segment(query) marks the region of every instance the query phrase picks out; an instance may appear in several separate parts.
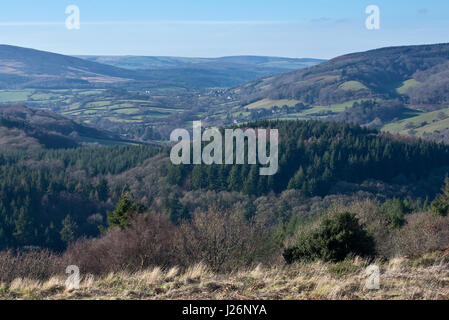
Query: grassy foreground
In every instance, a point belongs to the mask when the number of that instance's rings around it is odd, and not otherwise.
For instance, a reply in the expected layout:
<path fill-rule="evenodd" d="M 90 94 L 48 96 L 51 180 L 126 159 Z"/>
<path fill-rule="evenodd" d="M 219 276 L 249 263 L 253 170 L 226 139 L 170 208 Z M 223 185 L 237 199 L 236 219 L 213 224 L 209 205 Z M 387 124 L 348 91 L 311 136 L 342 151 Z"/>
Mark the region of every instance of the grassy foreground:
<path fill-rule="evenodd" d="M 380 290 L 365 288 L 367 261 L 357 258 L 334 264 L 326 264 L 320 262 L 268 268 L 259 267 L 249 270 L 222 275 L 211 272 L 202 264 L 196 265 L 182 272 L 177 267 L 163 271 L 157 268 L 132 274 L 126 273 L 112 273 L 103 277 L 85 276 L 81 278 L 80 289 L 68 291 L 65 287 L 65 277 L 54 277 L 44 282 L 27 279 L 17 279 L 8 284 L 0 284 L 0 299 L 228 299 L 232 300 L 247 299 L 415 299 L 449 299 L 449 260 L 447 254 L 443 256 L 428 255 L 416 260 L 397 258 L 386 262 L 376 261 L 372 263 L 380 267 Z"/>

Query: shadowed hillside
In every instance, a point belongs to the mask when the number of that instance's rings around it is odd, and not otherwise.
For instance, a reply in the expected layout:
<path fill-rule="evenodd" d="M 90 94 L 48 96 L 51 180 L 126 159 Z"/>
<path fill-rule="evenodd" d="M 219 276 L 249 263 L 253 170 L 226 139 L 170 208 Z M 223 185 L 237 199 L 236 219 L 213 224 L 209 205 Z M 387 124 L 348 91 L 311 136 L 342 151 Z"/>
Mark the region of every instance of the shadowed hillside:
<path fill-rule="evenodd" d="M 113 135 L 79 123 L 73 120 L 43 109 L 35 109 L 29 108 L 23 105 L 0 105 L 0 124 L 1 136 L 0 145 L 2 149 L 18 148 L 20 149 L 37 148 L 41 146 L 48 148 L 69 148 L 76 147 L 78 143 L 84 140 L 94 142 L 97 140 L 111 140 L 109 141 L 117 140 L 117 144 L 120 139 Z"/>
<path fill-rule="evenodd" d="M 0 45 L 0 88 L 28 88 L 32 87 L 36 88 L 55 87 L 59 88 L 91 86 L 98 83 L 109 84 L 127 82 L 145 78 L 132 71 L 68 56 L 26 48 L 6 45 Z"/>

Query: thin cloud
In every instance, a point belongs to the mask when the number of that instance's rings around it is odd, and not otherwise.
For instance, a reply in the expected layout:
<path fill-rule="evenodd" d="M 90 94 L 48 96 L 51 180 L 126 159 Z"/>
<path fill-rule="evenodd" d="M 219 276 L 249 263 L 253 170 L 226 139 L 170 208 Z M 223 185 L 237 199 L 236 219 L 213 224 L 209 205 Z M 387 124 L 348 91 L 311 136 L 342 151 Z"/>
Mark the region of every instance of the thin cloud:
<path fill-rule="evenodd" d="M 23 21 L 13 21 L 9 22 L 0 22 L 0 28 L 1 26 L 6 27 L 11 27 L 9 26 L 16 27 L 35 26 L 59 26 L 64 25 L 64 22 L 45 22 L 27 21 L 29 22 Z"/>
<path fill-rule="evenodd" d="M 258 21 L 254 20 L 240 21 L 224 21 L 202 20 L 193 21 L 191 20 L 164 20 L 160 21 L 87 21 L 85 22 L 81 21 L 81 25 L 159 25 L 163 24 L 168 25 L 172 24 L 173 25 L 267 25 L 286 24 L 290 24 L 299 23 L 296 21 Z M 11 27 L 44 26 L 60 26 L 65 24 L 65 22 L 52 22 L 18 21 L 16 22 L 0 22 L 0 27 Z"/>
<path fill-rule="evenodd" d="M 335 20 L 335 23 L 338 24 L 347 23 L 351 21 L 350 19 L 346 18 L 341 18 L 343 19 L 339 19 Z"/>
<path fill-rule="evenodd" d="M 281 24 L 290 24 L 296 22 L 290 21 L 258 21 L 254 20 L 240 21 L 225 21 L 203 20 L 196 20 L 198 21 L 190 20 L 162 20 L 158 21 L 115 21 L 93 22 L 84 22 L 84 24 L 91 25 L 110 25 L 114 24 L 129 25 L 141 25 L 152 24 L 150 25 L 159 24 L 173 24 L 196 25 L 258 25 Z"/>
<path fill-rule="evenodd" d="M 330 17 L 321 17 L 319 18 L 311 19 L 310 22 L 315 23 L 321 23 L 328 22 L 332 20 Z"/>
<path fill-rule="evenodd" d="M 422 8 L 417 12 L 422 15 L 427 14 L 429 10 L 426 8 Z"/>

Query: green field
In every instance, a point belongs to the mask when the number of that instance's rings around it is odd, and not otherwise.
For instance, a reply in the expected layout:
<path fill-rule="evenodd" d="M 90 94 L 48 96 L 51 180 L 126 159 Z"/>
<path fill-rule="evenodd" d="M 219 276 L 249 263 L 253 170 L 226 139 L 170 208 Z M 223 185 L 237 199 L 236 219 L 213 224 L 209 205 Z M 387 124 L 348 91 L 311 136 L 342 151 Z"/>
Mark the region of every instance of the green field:
<path fill-rule="evenodd" d="M 28 89 L 26 90 L 0 90 L 0 103 L 14 103 L 28 101 L 29 98 L 34 91 L 35 90 Z"/>
<path fill-rule="evenodd" d="M 127 93 L 133 97 L 126 100 L 126 96 L 122 97 L 117 97 L 107 93 L 104 89 L 93 89 L 41 90 L 34 89 L 18 90 L 0 90 L 0 103 L 22 103 L 32 107 L 49 108 L 58 113 L 68 116 L 75 117 L 87 123 L 100 119 L 107 119 L 115 123 L 140 123 L 144 124 L 155 121 L 159 121 L 175 113 L 184 111 L 183 107 L 167 105 L 168 106 L 162 106 L 160 101 L 175 94 L 172 87 L 169 92 L 161 89 L 157 91 L 153 90 L 156 93 L 149 100 L 147 96 L 142 96 L 144 99 L 138 99 L 140 93 L 136 92 Z"/>
<path fill-rule="evenodd" d="M 403 82 L 401 87 L 400 87 L 395 90 L 400 94 L 406 94 L 406 93 L 409 89 L 417 86 L 421 83 L 414 79 L 410 79 Z"/>
<path fill-rule="evenodd" d="M 342 83 L 338 88 L 346 91 L 356 91 L 361 90 L 368 89 L 367 87 L 360 82 L 356 81 L 349 81 Z"/>
<path fill-rule="evenodd" d="M 250 104 L 243 107 L 243 108 L 251 110 L 252 109 L 270 109 L 275 106 L 282 107 L 283 105 L 292 106 L 300 102 L 297 100 L 291 100 L 285 99 L 277 100 L 263 99 Z"/>
<path fill-rule="evenodd" d="M 328 106 L 315 106 L 310 109 L 308 109 L 301 113 L 303 115 L 309 115 L 320 114 L 318 113 L 329 111 L 337 113 L 345 111 L 346 108 L 348 108 L 352 107 L 355 102 L 360 102 L 364 100 L 352 100 L 343 103 L 337 104 L 332 104 Z"/>
<path fill-rule="evenodd" d="M 443 109 L 431 112 L 422 112 L 416 111 L 415 113 L 411 113 L 409 117 L 396 122 L 385 125 L 381 130 L 397 134 L 407 134 L 411 129 L 415 130 L 417 135 L 421 135 L 425 132 L 432 132 L 436 130 L 441 130 L 449 127 L 449 118 L 444 118 L 449 116 L 449 108 Z"/>

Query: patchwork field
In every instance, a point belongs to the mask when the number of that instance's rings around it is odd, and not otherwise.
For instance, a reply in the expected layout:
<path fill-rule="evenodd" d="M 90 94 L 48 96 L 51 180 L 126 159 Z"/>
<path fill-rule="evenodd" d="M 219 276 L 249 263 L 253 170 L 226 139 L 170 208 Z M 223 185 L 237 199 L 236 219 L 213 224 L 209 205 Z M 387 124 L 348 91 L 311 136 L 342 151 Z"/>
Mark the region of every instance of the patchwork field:
<path fill-rule="evenodd" d="M 103 89 L 91 90 L 74 89 L 64 90 L 39 90 L 28 89 L 24 90 L 0 90 L 0 103 L 10 104 L 13 103 L 21 103 L 29 106 L 43 108 L 48 108 L 61 114 L 73 117 L 88 123 L 95 119 L 107 119 L 114 122 L 138 122 L 143 123 L 154 118 L 163 118 L 182 111 L 184 109 L 167 106 L 168 107 L 161 106 L 160 98 L 164 96 L 165 92 L 158 92 L 159 96 L 155 96 L 145 95 L 139 92 L 131 92 L 134 96 L 122 98 Z M 173 95 L 170 91 L 169 95 Z"/>
<path fill-rule="evenodd" d="M 445 108 L 440 110 L 430 112 L 426 112 L 418 111 L 407 114 L 405 118 L 396 122 L 389 123 L 382 128 L 382 130 L 393 133 L 398 134 L 409 134 L 412 129 L 417 136 L 421 136 L 425 132 L 432 132 L 436 130 L 440 130 L 445 129 L 449 127 L 449 108 Z"/>
<path fill-rule="evenodd" d="M 147 127 L 157 128 L 166 127 L 164 135 L 171 131 L 172 119 L 179 119 L 182 124 L 188 126 L 192 119 L 203 120 L 209 125 L 223 125 L 235 122 L 240 123 L 260 119 L 324 119 L 342 112 L 353 106 L 354 102 L 360 102 L 364 99 L 352 100 L 337 104 L 298 107 L 302 102 L 294 99 L 262 99 L 247 105 L 242 105 L 225 91 L 221 90 L 211 90 L 203 92 L 196 92 L 183 89 L 168 88 L 154 90 L 129 91 L 122 89 L 73 89 L 45 90 L 41 89 L 7 90 L 0 90 L 0 103 L 9 104 L 24 104 L 31 107 L 44 108 L 100 128 L 123 134 L 123 126 L 132 125 L 136 129 L 131 133 L 127 128 L 125 134 L 126 138 L 137 138 L 144 137 L 143 133 Z M 416 107 L 405 112 L 397 119 L 383 125 L 382 130 L 397 134 L 421 136 L 426 133 L 445 129 L 449 127 L 449 107 L 444 109 L 431 112 L 426 112 Z M 364 89 L 363 85 L 354 81 L 349 81 L 341 84 L 342 89 L 351 91 Z M 415 79 L 406 80 L 397 90 L 403 92 L 419 84 Z M 159 140 L 159 136 L 150 135 L 150 139 Z M 186 112 L 191 112 L 188 116 L 183 116 Z M 195 111 L 191 111 L 193 107 L 198 107 Z"/>

